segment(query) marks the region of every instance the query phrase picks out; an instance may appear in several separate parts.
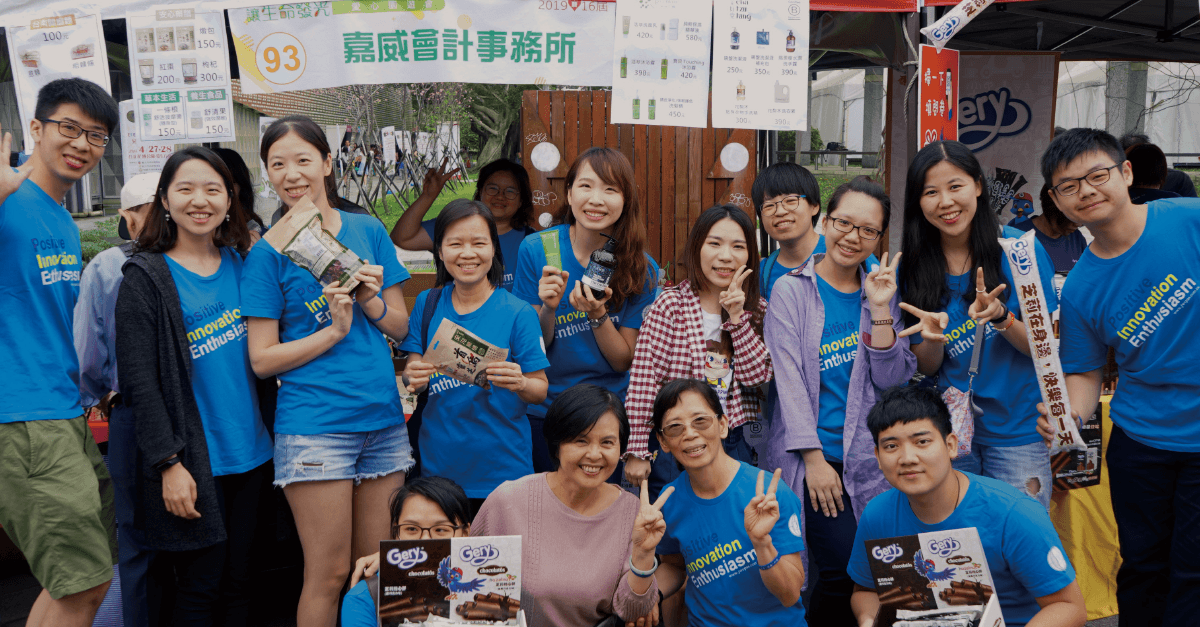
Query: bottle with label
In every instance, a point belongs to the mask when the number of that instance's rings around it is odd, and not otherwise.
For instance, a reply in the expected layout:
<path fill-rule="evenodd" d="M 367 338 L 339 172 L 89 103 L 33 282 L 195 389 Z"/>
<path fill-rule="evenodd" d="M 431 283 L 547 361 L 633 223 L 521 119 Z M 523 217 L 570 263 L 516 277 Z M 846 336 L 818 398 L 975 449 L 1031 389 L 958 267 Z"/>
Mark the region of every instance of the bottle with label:
<path fill-rule="evenodd" d="M 664 58 L 661 62 L 661 79 L 665 81 L 668 77 L 668 60 Z"/>
<path fill-rule="evenodd" d="M 601 299 L 605 297 L 605 292 L 616 266 L 616 258 L 615 254 L 616 240 L 605 234 L 601 234 L 609 239 L 604 246 L 591 254 L 589 263 L 580 281 L 591 290 L 594 298 Z"/>
<path fill-rule="evenodd" d="M 660 40 L 665 40 L 666 38 L 666 24 L 664 23 L 660 23 Z"/>
<path fill-rule="evenodd" d="M 640 118 L 640 99 L 638 94 L 635 90 L 635 96 L 632 102 L 632 116 L 635 120 Z"/>
<path fill-rule="evenodd" d="M 654 95 L 652 94 L 648 102 L 648 120 L 656 120 L 656 101 Z"/>
<path fill-rule="evenodd" d="M 623 50 L 622 56 L 620 60 L 620 78 L 626 78 L 628 66 L 627 53 Z"/>
<path fill-rule="evenodd" d="M 741 101 L 745 100 L 745 87 L 743 83 L 739 79 L 739 83 L 737 87 L 737 100 Z"/>
<path fill-rule="evenodd" d="M 735 26 L 731 36 L 730 45 L 732 50 L 738 50 L 740 46 L 740 36 Z"/>
<path fill-rule="evenodd" d="M 788 35 L 786 39 L 786 51 L 790 53 L 795 52 L 796 46 L 796 39 L 792 31 L 789 29 Z"/>

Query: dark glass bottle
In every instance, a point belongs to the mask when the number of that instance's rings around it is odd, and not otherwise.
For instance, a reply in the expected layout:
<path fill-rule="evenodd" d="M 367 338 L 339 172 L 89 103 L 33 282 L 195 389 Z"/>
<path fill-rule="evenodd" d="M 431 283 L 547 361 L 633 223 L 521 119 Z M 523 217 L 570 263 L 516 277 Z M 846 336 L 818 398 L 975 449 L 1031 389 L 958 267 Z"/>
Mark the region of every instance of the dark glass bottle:
<path fill-rule="evenodd" d="M 616 240 L 605 234 L 608 239 L 604 246 L 591 254 L 589 263 L 581 280 L 584 285 L 591 289 L 594 299 L 603 299 L 612 275 L 616 267 L 616 258 L 615 254 Z"/>

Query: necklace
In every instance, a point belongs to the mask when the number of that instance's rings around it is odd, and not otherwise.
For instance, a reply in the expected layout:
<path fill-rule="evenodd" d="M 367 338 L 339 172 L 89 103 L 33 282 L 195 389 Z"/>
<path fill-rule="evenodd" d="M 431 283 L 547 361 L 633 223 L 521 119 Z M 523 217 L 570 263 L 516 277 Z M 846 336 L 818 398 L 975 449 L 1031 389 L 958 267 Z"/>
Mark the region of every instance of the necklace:
<path fill-rule="evenodd" d="M 956 480 L 956 502 L 954 507 L 951 513 L 956 510 L 961 501 L 962 496 L 961 489 L 961 480 L 958 472 L 953 470 Z"/>

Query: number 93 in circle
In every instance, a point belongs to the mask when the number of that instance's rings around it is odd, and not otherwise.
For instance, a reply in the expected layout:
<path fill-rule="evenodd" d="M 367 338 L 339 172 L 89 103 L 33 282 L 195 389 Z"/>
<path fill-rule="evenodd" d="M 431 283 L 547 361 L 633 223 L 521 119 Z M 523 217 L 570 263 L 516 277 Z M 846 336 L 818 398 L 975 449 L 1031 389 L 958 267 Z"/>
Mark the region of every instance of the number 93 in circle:
<path fill-rule="evenodd" d="M 304 47 L 296 37 L 288 33 L 277 32 L 269 35 L 260 41 L 255 54 L 257 67 L 268 82 L 280 85 L 291 84 L 303 75 L 307 62 L 307 57 Z"/>

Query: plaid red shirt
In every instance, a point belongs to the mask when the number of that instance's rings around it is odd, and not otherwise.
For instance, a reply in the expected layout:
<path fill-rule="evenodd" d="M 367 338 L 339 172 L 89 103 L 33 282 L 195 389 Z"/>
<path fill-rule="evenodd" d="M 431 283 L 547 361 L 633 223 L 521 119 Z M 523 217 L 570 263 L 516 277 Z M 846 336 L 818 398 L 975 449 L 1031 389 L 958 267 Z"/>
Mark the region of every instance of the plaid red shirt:
<path fill-rule="evenodd" d="M 698 297 L 686 280 L 675 287 L 665 290 L 646 312 L 637 340 L 626 401 L 630 430 L 627 452 L 642 459 L 649 459 L 648 444 L 652 429 L 651 420 L 654 400 L 662 385 L 675 379 L 690 378 L 704 380 L 706 342 L 703 336 L 703 314 Z M 753 331 L 748 310 L 737 327 L 725 322 L 721 327 L 731 333 L 734 353 L 732 363 L 734 385 L 730 386 L 726 402 L 730 429 L 739 426 L 758 415 L 758 399 L 754 391 L 746 392 L 742 388 L 751 388 L 764 384 L 773 377 L 771 359 L 763 339 Z M 760 320 L 765 317 L 767 301 L 760 297 L 757 314 Z"/>

